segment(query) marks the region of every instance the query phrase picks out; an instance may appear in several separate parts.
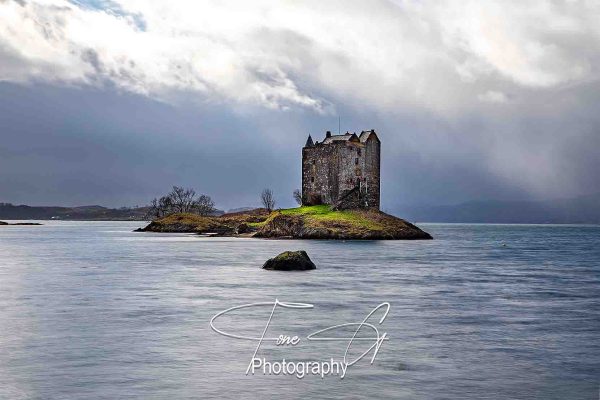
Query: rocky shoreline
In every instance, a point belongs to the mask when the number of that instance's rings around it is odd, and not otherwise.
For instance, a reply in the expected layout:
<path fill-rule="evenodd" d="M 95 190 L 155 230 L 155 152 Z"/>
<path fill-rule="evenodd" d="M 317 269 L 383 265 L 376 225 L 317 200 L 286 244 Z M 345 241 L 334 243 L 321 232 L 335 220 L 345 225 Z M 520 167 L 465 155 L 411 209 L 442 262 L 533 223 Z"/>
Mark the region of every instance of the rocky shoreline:
<path fill-rule="evenodd" d="M 145 227 L 135 230 L 141 232 L 193 233 L 205 236 L 240 237 L 250 237 L 276 239 L 322 239 L 345 240 L 413 240 L 432 239 L 431 235 L 403 219 L 378 211 L 356 210 L 332 211 L 329 206 L 312 206 L 292 209 L 274 211 L 270 213 L 263 209 L 259 209 L 213 217 L 190 214 L 173 214 L 153 221 Z"/>
<path fill-rule="evenodd" d="M 35 226 L 42 225 L 44 224 L 38 223 L 27 222 L 13 223 L 8 223 L 4 221 L 0 221 L 0 226 Z"/>

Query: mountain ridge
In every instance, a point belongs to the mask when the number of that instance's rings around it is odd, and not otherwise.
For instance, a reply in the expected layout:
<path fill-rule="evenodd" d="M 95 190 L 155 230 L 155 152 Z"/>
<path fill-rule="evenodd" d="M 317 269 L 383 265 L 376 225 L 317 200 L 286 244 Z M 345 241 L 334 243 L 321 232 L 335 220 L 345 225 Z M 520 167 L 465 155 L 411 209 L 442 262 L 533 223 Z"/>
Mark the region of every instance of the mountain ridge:
<path fill-rule="evenodd" d="M 551 224 L 600 224 L 600 192 L 592 194 L 574 197 L 548 200 L 530 200 L 512 201 L 490 200 L 471 201 L 452 205 L 411 205 L 397 207 L 397 213 L 412 221 L 450 223 L 528 223 Z"/>

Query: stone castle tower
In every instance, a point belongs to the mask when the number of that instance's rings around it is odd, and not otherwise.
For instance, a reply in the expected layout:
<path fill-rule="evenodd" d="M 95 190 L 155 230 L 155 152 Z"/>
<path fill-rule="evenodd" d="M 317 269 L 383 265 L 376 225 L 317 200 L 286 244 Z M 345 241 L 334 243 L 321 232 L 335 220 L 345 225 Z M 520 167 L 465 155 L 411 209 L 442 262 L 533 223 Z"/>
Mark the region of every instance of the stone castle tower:
<path fill-rule="evenodd" d="M 302 205 L 330 204 L 336 209 L 363 208 L 380 209 L 380 151 L 381 143 L 374 130 L 362 131 L 359 135 L 348 132 L 342 135 L 333 135 L 328 131 L 325 138 L 322 142 L 314 142 L 310 134 L 302 151 Z"/>

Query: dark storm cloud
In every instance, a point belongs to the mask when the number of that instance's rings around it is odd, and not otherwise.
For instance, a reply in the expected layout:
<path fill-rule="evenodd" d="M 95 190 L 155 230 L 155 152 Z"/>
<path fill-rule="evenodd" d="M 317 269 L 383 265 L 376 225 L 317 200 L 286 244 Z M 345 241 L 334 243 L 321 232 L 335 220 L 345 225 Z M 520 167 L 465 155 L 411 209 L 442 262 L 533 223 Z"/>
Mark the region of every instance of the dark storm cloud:
<path fill-rule="evenodd" d="M 214 106 L 170 106 L 141 97 L 107 92 L 37 86 L 32 88 L 1 84 L 0 97 L 4 100 L 0 109 L 0 173 L 1 201 L 34 204 L 100 204 L 114 206 L 144 204 L 150 199 L 164 192 L 173 184 L 191 186 L 214 197 L 220 207 L 227 208 L 258 204 L 258 194 L 263 187 L 272 187 L 281 206 L 292 206 L 291 192 L 300 185 L 300 149 L 308 132 L 317 138 L 327 129 L 337 130 L 337 118 L 297 112 L 282 113 L 262 110 L 233 113 Z M 421 202 L 437 204 L 477 198 L 525 198 L 530 192 L 513 183 L 520 177 L 499 177 L 486 166 L 484 146 L 490 145 L 482 135 L 469 135 L 476 140 L 453 141 L 454 129 L 465 129 L 477 134 L 483 127 L 478 121 L 464 122 L 451 126 L 424 116 L 399 116 L 375 119 L 361 112 L 342 115 L 342 130 L 357 127 L 379 129 L 383 142 L 383 208 L 392 211 L 402 204 Z M 598 164 L 594 146 L 599 145 L 593 120 L 588 120 L 589 135 L 579 141 L 567 140 L 559 162 L 561 170 L 556 177 L 557 181 L 575 180 L 556 192 L 557 196 L 573 194 L 573 187 L 582 193 L 598 184 Z M 567 120 L 552 129 L 548 122 L 538 129 L 559 131 L 569 125 Z M 537 125 L 532 120 L 525 128 Z"/>
<path fill-rule="evenodd" d="M 213 195 L 220 207 L 232 207 L 257 204 L 256 194 L 265 186 L 273 187 L 281 205 L 292 205 L 291 192 L 300 185 L 300 148 L 309 132 L 318 139 L 325 130 L 337 130 L 337 115 L 342 115 L 342 130 L 377 129 L 383 139 L 383 207 L 392 211 L 401 204 L 420 202 L 439 204 L 474 199 L 564 197 L 598 191 L 600 163 L 595 151 L 600 143 L 599 92 L 600 31 L 597 27 L 600 6 L 590 3 L 545 1 L 537 2 L 421 2 L 358 1 L 277 3 L 273 2 L 168 3 L 116 1 L 72 2 L 56 1 L 0 2 L 0 70 L 0 185 L 0 200 L 41 204 L 141 204 L 179 183 Z"/>
<path fill-rule="evenodd" d="M 244 119 L 222 110 L 211 108 L 176 108 L 135 96 L 101 92 L 37 87 L 33 90 L 8 84 L 0 84 L 0 96 L 5 100 L 0 110 L 0 129 L 2 133 L 0 149 L 0 181 L 2 201 L 33 204 L 83 204 L 96 203 L 112 205 L 145 204 L 149 199 L 166 191 L 173 184 L 192 186 L 213 196 L 223 206 L 232 207 L 241 203 L 257 203 L 258 193 L 265 185 L 280 189 L 283 182 L 292 182 L 300 169 L 287 166 L 288 154 L 259 133 L 259 128 L 249 119 Z"/>

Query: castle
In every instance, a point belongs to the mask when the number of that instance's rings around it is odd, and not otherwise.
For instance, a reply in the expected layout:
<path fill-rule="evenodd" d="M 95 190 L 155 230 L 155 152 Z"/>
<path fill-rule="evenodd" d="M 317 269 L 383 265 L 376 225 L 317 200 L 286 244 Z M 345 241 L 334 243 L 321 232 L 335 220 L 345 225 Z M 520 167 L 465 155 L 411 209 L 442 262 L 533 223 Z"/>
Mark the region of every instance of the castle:
<path fill-rule="evenodd" d="M 309 134 L 306 144 L 302 150 L 302 205 L 330 204 L 336 209 L 367 208 L 380 210 L 380 151 L 381 143 L 374 130 L 362 131 L 359 135 L 347 132 L 341 135 L 333 135 L 327 130 L 325 140 L 315 143 Z"/>

